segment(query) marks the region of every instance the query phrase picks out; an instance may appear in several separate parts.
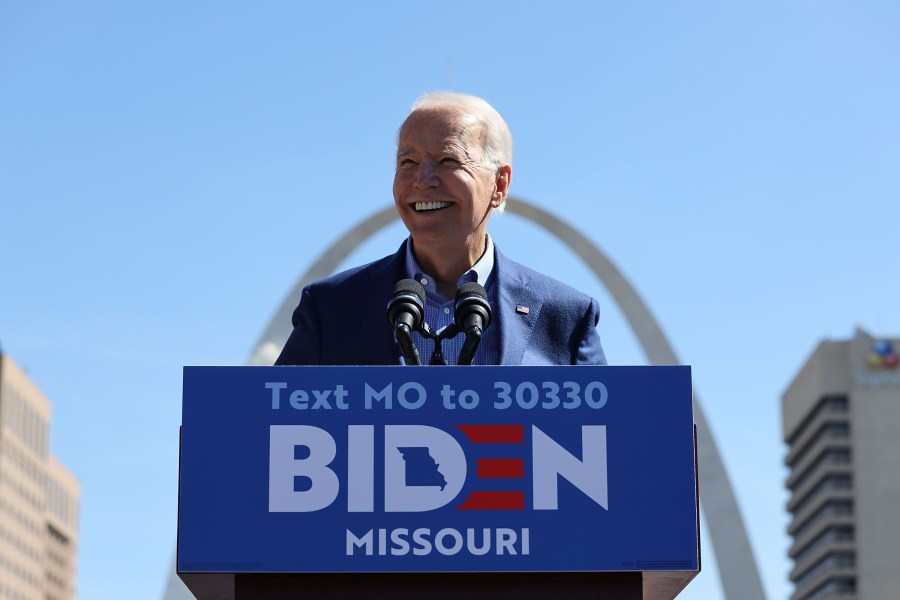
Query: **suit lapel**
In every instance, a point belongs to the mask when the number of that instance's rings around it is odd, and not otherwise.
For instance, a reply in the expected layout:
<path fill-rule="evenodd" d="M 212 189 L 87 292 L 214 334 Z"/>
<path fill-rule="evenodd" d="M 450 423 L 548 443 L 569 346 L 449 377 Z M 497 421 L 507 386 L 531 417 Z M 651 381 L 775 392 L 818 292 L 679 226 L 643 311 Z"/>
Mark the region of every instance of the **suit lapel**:
<path fill-rule="evenodd" d="M 530 287 L 530 277 L 517 267 L 516 263 L 509 261 L 497 250 L 495 267 L 497 271 L 498 297 L 499 306 L 495 307 L 495 313 L 500 329 L 499 345 L 500 347 L 501 365 L 521 365 L 540 311 L 543 303 L 543 298 Z"/>
<path fill-rule="evenodd" d="M 362 287 L 360 301 L 363 306 L 373 306 L 372 313 L 367 315 L 359 324 L 361 333 L 368 330 L 378 332 L 376 342 L 369 344 L 368 350 L 370 357 L 368 364 L 390 365 L 399 364 L 399 358 L 402 354 L 398 345 L 394 339 L 392 330 L 387 323 L 385 310 L 395 284 L 405 276 L 406 241 L 404 241 L 399 250 L 381 265 L 369 271 L 368 285 Z M 360 340 L 367 340 L 367 335 L 360 333 Z"/>

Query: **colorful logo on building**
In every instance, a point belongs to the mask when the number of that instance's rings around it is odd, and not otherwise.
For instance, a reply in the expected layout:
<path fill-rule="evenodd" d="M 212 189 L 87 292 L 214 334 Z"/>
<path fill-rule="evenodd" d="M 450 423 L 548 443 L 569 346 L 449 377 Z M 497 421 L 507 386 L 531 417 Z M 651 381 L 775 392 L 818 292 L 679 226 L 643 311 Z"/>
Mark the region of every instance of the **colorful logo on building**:
<path fill-rule="evenodd" d="M 900 360 L 897 353 L 894 349 L 893 344 L 889 341 L 875 341 L 867 358 L 867 363 L 870 369 L 878 370 L 885 369 L 896 369 Z"/>

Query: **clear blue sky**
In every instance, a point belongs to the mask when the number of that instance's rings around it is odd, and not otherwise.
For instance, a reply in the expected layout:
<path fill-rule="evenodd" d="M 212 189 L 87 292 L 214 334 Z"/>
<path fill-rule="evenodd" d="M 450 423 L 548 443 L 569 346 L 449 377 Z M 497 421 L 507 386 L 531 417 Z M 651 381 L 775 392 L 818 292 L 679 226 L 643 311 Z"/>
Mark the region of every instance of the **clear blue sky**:
<path fill-rule="evenodd" d="M 174 552 L 181 365 L 244 363 L 276 307 L 319 251 L 360 220 L 391 202 L 394 135 L 411 102 L 424 91 L 448 88 L 484 96 L 507 118 L 516 141 L 512 193 L 546 207 L 590 236 L 635 283 L 693 375 L 738 495 L 770 599 L 789 596 L 780 393 L 820 339 L 849 337 L 858 324 L 878 335 L 899 334 L 900 262 L 900 3 L 871 1 L 645 2 L 339 2 L 335 3 L 33 2 L 8 0 L 0 8 L 0 342 L 53 401 L 52 450 L 80 479 L 83 487 L 79 578 L 81 599 L 160 598 Z M 644 364 L 636 342 L 606 293 L 567 249 L 511 214 L 493 222 L 494 237 L 505 253 L 599 297 L 603 311 L 600 334 L 612 364 Z M 395 226 L 360 249 L 347 264 L 371 260 L 394 250 L 404 233 Z M 707 540 L 703 572 L 683 598 L 722 597 Z"/>

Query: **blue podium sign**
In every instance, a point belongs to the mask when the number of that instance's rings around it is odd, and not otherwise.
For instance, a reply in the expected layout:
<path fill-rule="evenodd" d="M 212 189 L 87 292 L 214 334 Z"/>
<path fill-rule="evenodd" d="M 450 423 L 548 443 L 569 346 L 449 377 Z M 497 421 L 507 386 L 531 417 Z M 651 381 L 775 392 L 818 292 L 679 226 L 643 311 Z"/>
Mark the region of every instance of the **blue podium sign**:
<path fill-rule="evenodd" d="M 697 571 L 699 567 L 697 505 L 690 367 L 185 367 L 184 374 L 177 568 L 179 573 L 498 572 L 537 571 Z"/>

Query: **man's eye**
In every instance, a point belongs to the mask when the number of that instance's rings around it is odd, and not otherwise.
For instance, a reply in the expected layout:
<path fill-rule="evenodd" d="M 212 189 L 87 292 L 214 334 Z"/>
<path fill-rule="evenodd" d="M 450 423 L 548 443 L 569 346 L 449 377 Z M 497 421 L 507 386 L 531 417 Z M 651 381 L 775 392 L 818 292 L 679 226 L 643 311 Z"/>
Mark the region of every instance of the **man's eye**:
<path fill-rule="evenodd" d="M 406 167 L 415 166 L 416 162 L 411 159 L 407 158 L 405 159 L 401 159 L 399 162 L 399 167 Z"/>
<path fill-rule="evenodd" d="M 450 157 L 446 157 L 441 159 L 441 164 L 449 166 L 456 166 L 460 165 L 460 163 L 457 159 Z"/>

